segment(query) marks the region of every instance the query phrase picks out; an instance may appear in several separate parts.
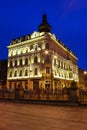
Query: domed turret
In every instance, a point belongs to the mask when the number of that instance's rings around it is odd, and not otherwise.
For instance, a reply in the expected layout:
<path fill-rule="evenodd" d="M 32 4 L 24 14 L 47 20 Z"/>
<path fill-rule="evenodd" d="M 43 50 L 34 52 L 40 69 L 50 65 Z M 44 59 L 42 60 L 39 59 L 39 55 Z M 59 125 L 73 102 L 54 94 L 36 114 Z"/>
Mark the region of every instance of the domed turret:
<path fill-rule="evenodd" d="M 51 31 L 51 27 L 48 23 L 47 21 L 47 17 L 46 14 L 43 14 L 42 18 L 42 22 L 38 27 L 39 31 L 42 32 L 50 32 Z"/>

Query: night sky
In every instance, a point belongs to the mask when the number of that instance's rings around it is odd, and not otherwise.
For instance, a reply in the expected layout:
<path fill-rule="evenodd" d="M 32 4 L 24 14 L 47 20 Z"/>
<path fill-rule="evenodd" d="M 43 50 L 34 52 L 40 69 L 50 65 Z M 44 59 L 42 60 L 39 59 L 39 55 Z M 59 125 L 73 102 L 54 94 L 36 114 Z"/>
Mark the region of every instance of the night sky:
<path fill-rule="evenodd" d="M 24 35 L 33 33 L 33 31 L 38 31 L 38 26 L 41 22 L 43 13 L 46 13 L 47 15 L 48 21 L 49 23 L 52 27 L 52 33 L 55 33 L 56 37 L 58 38 L 73 51 L 76 55 L 78 59 L 78 64 L 80 68 L 87 70 L 87 0 L 1 0 L 0 3 L 0 59 L 6 59 L 8 54 L 7 46 L 9 45 L 11 40 L 15 38 L 20 37 Z"/>

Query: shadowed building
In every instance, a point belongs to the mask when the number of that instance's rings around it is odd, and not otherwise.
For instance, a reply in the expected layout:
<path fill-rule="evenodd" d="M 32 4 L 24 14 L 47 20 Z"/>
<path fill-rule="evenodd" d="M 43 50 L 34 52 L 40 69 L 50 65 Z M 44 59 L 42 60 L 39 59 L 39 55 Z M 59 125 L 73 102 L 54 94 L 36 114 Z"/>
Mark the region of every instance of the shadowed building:
<path fill-rule="evenodd" d="M 80 88 L 85 89 L 83 90 L 87 90 L 87 71 L 86 71 L 83 69 L 79 68 L 78 71 L 79 69 L 79 84 Z"/>
<path fill-rule="evenodd" d="M 7 60 L 0 60 L 0 88 L 4 87 L 6 85 L 7 75 Z"/>
<path fill-rule="evenodd" d="M 77 82 L 79 81 L 78 76 L 78 67 L 77 63 L 78 59 L 77 58 L 71 50 L 63 44 L 60 40 L 56 38 L 55 34 L 51 33 L 51 27 L 48 23 L 46 14 L 44 14 L 42 18 L 42 22 L 39 26 L 38 29 L 39 31 L 38 32 L 34 32 L 31 34 L 12 40 L 9 46 L 8 47 L 8 67 L 7 86 L 9 88 L 13 88 L 13 89 L 19 86 L 23 87 L 25 89 L 31 89 L 37 91 L 39 87 L 40 88 L 48 88 L 53 91 L 56 91 L 57 89 L 61 89 L 66 86 L 68 86 L 69 87 L 72 80 L 74 80 Z"/>

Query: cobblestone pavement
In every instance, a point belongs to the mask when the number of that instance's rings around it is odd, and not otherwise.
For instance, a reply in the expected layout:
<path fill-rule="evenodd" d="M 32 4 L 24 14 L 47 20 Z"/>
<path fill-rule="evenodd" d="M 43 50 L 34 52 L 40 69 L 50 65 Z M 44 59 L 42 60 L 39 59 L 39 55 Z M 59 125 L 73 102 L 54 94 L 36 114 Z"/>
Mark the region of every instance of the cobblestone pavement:
<path fill-rule="evenodd" d="M 60 106 L 56 106 L 38 105 L 23 104 L 15 103 L 5 103 L 1 102 L 0 105 L 0 130 L 87 130 L 87 107 L 67 106 L 64 107 Z"/>

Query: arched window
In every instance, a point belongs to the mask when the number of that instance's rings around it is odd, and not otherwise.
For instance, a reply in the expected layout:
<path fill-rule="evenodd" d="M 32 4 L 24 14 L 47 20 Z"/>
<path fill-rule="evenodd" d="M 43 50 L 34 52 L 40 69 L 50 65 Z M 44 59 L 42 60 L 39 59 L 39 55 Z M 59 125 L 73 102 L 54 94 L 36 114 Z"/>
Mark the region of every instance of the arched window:
<path fill-rule="evenodd" d="M 22 70 L 20 70 L 19 76 L 22 76 Z"/>
<path fill-rule="evenodd" d="M 28 70 L 25 70 L 25 76 L 28 76 Z"/>
<path fill-rule="evenodd" d="M 15 77 L 17 77 L 17 71 L 15 71 L 14 76 Z"/>
<path fill-rule="evenodd" d="M 10 77 L 12 77 L 12 72 L 10 72 Z"/>

